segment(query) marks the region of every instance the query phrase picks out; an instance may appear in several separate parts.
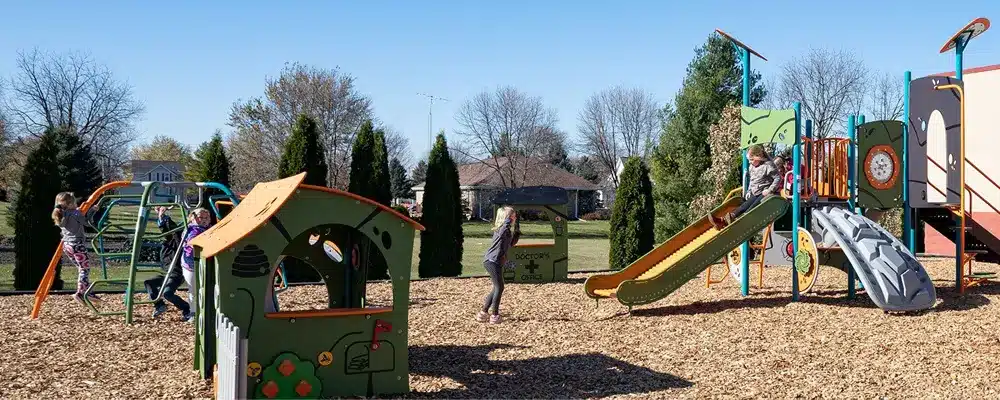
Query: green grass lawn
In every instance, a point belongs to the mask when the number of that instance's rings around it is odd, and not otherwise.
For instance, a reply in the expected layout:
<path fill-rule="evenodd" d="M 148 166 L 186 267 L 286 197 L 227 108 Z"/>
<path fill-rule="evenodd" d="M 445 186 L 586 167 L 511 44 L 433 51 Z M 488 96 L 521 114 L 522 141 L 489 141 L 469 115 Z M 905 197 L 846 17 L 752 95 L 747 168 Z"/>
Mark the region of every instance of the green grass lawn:
<path fill-rule="evenodd" d="M 608 221 L 569 221 L 568 225 L 569 245 L 569 270 L 585 270 L 606 269 L 608 265 L 609 242 L 608 237 L 609 226 Z M 483 257 L 492 236 L 492 224 L 484 222 L 470 222 L 463 225 L 465 240 L 463 247 L 463 275 L 486 275 L 482 262 Z M 525 221 L 520 224 L 524 243 L 545 241 L 553 236 L 550 222 L 536 221 Z M 109 217 L 109 221 L 130 229 L 134 229 L 137 208 L 133 206 L 114 207 Z M 12 265 L 0 265 L 0 291 L 13 291 Z M 5 223 L 9 203 L 0 203 L 0 235 L 13 236 L 13 229 Z M 66 288 L 71 288 L 75 284 L 77 273 L 75 268 L 68 263 L 64 263 L 61 276 L 66 283 Z M 108 279 L 127 279 L 128 268 L 115 266 L 108 268 Z M 420 240 L 418 232 L 414 244 L 412 264 L 412 277 L 417 278 Z M 139 273 L 136 289 L 141 289 L 143 280 L 152 277 L 155 273 Z M 92 280 L 104 277 L 98 264 L 91 273 Z M 158 233 L 154 220 L 147 227 L 147 236 Z M 170 212 L 175 221 L 180 222 L 182 217 L 177 209 Z"/>
<path fill-rule="evenodd" d="M 609 243 L 607 239 L 585 238 L 581 239 L 569 239 L 569 270 L 587 270 L 606 269 L 608 265 L 608 257 Z M 463 275 L 469 276 L 486 275 L 482 265 L 482 260 L 486 249 L 489 245 L 489 238 L 466 238 L 463 248 Z M 0 265 L 0 292 L 13 290 L 13 265 Z M 66 289 L 72 288 L 77 278 L 77 270 L 70 264 L 64 262 L 61 274 L 62 279 L 66 282 Z M 124 267 L 108 267 L 108 279 L 123 279 L 127 278 L 128 269 Z M 412 278 L 418 278 L 417 267 L 419 260 L 419 236 L 415 241 L 412 263 Z M 135 289 L 142 290 L 142 281 L 156 274 L 144 272 L 138 274 Z M 91 273 L 91 280 L 104 278 L 99 265 L 95 265 Z M 526 238 L 525 242 L 533 241 Z"/>

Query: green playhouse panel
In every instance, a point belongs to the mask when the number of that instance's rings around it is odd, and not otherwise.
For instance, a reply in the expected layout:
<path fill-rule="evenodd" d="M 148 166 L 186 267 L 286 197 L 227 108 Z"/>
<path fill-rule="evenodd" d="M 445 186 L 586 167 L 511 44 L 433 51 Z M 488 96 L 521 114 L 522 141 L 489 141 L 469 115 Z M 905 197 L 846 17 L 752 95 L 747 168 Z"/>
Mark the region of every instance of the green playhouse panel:
<path fill-rule="evenodd" d="M 508 260 L 513 261 L 516 266 L 504 270 L 503 281 L 511 283 L 547 283 L 567 280 L 568 276 L 568 194 L 564 188 L 541 186 L 506 189 L 494 197 L 493 203 L 499 207 L 510 206 L 519 212 L 532 211 L 544 214 L 552 226 L 552 240 L 546 243 L 530 243 L 530 239 L 523 239 L 508 251 Z"/>
<path fill-rule="evenodd" d="M 789 145 L 795 144 L 795 109 L 775 110 L 760 109 L 744 106 L 741 109 L 741 135 L 740 142 L 741 148 L 745 149 L 755 144 L 774 143 Z"/>
<path fill-rule="evenodd" d="M 902 200 L 903 122 L 894 120 L 867 122 L 857 127 L 858 150 L 857 155 L 857 178 L 858 203 L 861 207 L 881 209 L 888 209 L 902 206 Z"/>
<path fill-rule="evenodd" d="M 292 179 L 259 184 L 231 214 L 203 236 L 211 235 L 202 243 L 197 242 L 202 256 L 213 256 L 214 274 L 214 309 L 200 307 L 209 323 L 221 316 L 238 328 L 245 345 L 245 354 L 236 369 L 246 373 L 244 398 L 309 398 L 400 394 L 409 392 L 407 329 L 410 270 L 415 229 L 423 229 L 418 224 L 366 199 L 334 190 L 295 184 L 294 188 L 266 186 Z M 284 257 L 293 257 L 314 267 L 325 283 L 326 309 L 289 310 L 276 302 L 274 279 L 276 266 Z M 366 292 L 367 267 L 376 264 L 388 265 L 392 284 L 391 301 L 384 293 L 372 299 Z M 203 350 L 202 374 L 207 374 L 209 366 L 233 361 Z M 206 332 L 202 323 L 198 332 Z M 220 343 L 218 353 L 224 353 Z"/>

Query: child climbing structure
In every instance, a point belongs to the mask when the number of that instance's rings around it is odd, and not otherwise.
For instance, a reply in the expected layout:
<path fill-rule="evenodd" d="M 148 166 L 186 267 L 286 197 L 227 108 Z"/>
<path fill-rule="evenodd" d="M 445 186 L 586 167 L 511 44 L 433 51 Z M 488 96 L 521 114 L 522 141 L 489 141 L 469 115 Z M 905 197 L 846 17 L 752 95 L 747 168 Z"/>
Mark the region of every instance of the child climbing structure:
<path fill-rule="evenodd" d="M 566 190 L 558 187 L 533 186 L 507 189 L 495 196 L 492 202 L 499 207 L 506 205 L 513 207 L 517 212 L 528 211 L 537 211 L 543 213 L 551 224 L 553 233 L 552 240 L 547 243 L 527 243 L 519 242 L 508 251 L 508 260 L 515 262 L 515 267 L 510 269 L 504 268 L 504 281 L 514 283 L 539 283 L 565 281 L 568 277 L 568 250 L 567 213 L 568 195 Z"/>
<path fill-rule="evenodd" d="M 424 230 L 420 224 L 371 200 L 333 189 L 302 184 L 305 173 L 283 179 L 259 184 L 219 223 L 192 241 L 198 260 L 199 307 L 196 330 L 195 367 L 205 379 L 214 376 L 218 398 L 324 398 L 399 394 L 409 392 L 407 329 L 410 273 L 415 230 Z M 309 264 L 322 276 L 328 298 L 326 309 L 279 311 L 273 281 L 280 261 L 289 256 Z M 392 288 L 392 302 L 373 306 L 366 292 L 367 269 L 378 264 L 388 267 Z"/>

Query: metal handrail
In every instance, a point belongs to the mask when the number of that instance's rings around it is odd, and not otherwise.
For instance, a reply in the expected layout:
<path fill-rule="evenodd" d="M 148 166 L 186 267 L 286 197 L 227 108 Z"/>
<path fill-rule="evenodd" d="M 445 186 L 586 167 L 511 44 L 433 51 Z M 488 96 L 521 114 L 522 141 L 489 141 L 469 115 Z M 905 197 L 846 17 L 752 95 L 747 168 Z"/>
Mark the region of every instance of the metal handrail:
<path fill-rule="evenodd" d="M 966 183 L 963 188 L 974 194 L 997 214 L 1000 214 L 1000 209 L 999 209 L 991 203 L 982 195 Z M 946 169 L 930 157 L 928 155 L 927 159 L 934 165 L 942 171 L 947 173 Z M 946 197 L 948 196 L 938 188 L 929 182 L 926 182 L 933 188 Z M 990 180 L 990 183 L 997 184 L 991 180 Z M 966 161 L 968 164 L 969 162 L 967 159 Z M 978 168 L 974 167 L 980 172 Z M 971 204 L 970 206 L 970 213 L 971 211 Z M 970 199 L 970 205 L 971 203 L 971 197 Z M 988 181 L 990 179 L 987 177 Z"/>

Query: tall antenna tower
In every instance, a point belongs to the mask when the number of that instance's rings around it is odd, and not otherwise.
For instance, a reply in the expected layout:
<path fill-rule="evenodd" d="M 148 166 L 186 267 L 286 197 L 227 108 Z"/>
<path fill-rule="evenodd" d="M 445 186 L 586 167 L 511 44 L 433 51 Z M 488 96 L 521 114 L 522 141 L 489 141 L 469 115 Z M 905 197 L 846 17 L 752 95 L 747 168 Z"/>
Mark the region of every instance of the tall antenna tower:
<path fill-rule="evenodd" d="M 433 144 L 433 129 L 432 125 L 433 119 L 433 105 L 435 100 L 444 101 L 449 101 L 448 99 L 431 95 L 424 93 L 417 93 L 417 95 L 423 96 L 429 99 L 428 129 L 428 133 L 429 145 L 428 151 L 432 150 Z"/>

